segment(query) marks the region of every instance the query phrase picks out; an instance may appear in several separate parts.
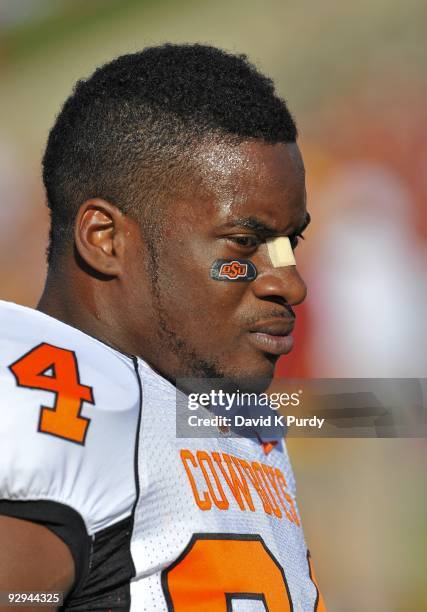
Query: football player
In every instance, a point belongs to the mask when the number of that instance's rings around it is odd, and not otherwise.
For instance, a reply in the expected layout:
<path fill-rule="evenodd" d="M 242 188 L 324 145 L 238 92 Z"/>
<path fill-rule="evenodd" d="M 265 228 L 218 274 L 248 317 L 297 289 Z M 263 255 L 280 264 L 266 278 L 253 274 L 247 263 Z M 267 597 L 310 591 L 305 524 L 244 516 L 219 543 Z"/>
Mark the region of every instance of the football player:
<path fill-rule="evenodd" d="M 226 429 L 212 437 L 178 437 L 176 433 L 176 399 L 179 379 L 219 379 L 236 389 L 250 379 L 271 380 L 278 357 L 292 350 L 293 307 L 303 301 L 307 290 L 296 268 L 293 251 L 308 221 L 303 163 L 292 116 L 270 80 L 258 72 L 246 59 L 209 46 L 168 44 L 121 57 L 97 69 L 91 77 L 77 83 L 50 132 L 43 162 L 43 175 L 51 217 L 47 281 L 37 310 L 3 302 L 0 308 L 2 343 L 0 370 L 0 592 L 38 592 L 37 609 L 95 610 L 249 612 L 324 609 L 314 577 L 295 498 L 294 480 L 284 441 L 274 444 L 258 437 L 228 436 Z M 61 591 L 63 603 L 51 598 Z"/>

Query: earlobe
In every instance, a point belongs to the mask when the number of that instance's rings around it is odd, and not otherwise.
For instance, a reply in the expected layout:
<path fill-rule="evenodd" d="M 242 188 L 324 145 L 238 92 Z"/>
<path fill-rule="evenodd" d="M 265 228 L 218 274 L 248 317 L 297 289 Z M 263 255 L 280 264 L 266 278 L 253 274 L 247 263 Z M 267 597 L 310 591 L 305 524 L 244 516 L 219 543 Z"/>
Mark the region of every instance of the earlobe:
<path fill-rule="evenodd" d="M 83 203 L 80 208 L 76 219 L 75 230 L 75 245 L 78 253 L 85 263 L 97 272 L 109 276 L 118 276 L 121 271 L 121 245 L 120 234 L 123 228 L 123 215 L 117 207 L 102 199 L 94 198 Z"/>

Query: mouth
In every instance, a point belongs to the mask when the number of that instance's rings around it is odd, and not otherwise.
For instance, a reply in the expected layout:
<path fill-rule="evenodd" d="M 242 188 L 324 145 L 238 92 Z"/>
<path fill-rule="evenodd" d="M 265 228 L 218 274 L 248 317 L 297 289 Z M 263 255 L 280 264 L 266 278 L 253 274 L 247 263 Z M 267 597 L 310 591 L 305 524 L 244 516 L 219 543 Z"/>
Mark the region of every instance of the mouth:
<path fill-rule="evenodd" d="M 263 323 L 253 327 L 249 332 L 249 340 L 253 346 L 266 353 L 279 356 L 289 353 L 293 347 L 293 337 L 290 335 L 294 326 L 294 319 L 285 320 L 284 319 Z"/>

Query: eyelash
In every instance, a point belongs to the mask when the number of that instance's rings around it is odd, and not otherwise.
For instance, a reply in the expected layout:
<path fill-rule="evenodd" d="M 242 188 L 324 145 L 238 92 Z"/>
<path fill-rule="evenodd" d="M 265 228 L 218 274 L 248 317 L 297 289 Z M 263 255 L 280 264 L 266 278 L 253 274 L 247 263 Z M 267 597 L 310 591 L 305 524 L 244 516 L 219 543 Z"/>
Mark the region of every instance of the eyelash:
<path fill-rule="evenodd" d="M 298 245 L 300 239 L 305 240 L 305 238 L 302 232 L 295 234 L 294 235 L 289 237 L 291 243 L 292 249 L 295 249 Z"/>
<path fill-rule="evenodd" d="M 260 245 L 262 240 L 255 236 L 249 235 L 242 235 L 240 236 L 229 236 L 228 239 L 235 244 L 243 248 L 252 249 Z M 297 246 L 300 239 L 304 240 L 305 239 L 302 232 L 293 235 L 288 237 L 294 250 Z M 244 241 L 247 240 L 251 240 L 254 242 L 251 244 L 244 244 L 238 241 Z"/>
<path fill-rule="evenodd" d="M 240 236 L 229 236 L 228 239 L 229 240 L 235 244 L 236 244 L 241 247 L 246 248 L 254 248 L 260 244 L 261 242 L 262 241 L 255 236 L 249 235 L 242 235 Z M 249 240 L 253 241 L 253 244 L 244 244 L 243 243 L 238 241 L 243 241 L 245 240 Z"/>

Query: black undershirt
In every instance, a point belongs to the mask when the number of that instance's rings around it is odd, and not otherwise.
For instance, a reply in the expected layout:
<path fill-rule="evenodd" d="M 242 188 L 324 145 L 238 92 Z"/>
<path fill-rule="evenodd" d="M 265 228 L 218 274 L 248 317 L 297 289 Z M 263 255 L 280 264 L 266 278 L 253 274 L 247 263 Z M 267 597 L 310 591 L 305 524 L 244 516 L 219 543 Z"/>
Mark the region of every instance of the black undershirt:
<path fill-rule="evenodd" d="M 47 528 L 57 535 L 68 547 L 74 560 L 75 572 L 74 586 L 60 610 L 86 611 L 84 612 L 130 610 L 130 581 L 134 574 L 134 568 L 130 552 L 131 516 L 89 537 L 82 517 L 76 510 L 62 503 L 51 501 L 20 501 L 0 500 L 0 514 L 34 522 Z"/>

